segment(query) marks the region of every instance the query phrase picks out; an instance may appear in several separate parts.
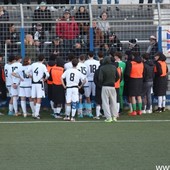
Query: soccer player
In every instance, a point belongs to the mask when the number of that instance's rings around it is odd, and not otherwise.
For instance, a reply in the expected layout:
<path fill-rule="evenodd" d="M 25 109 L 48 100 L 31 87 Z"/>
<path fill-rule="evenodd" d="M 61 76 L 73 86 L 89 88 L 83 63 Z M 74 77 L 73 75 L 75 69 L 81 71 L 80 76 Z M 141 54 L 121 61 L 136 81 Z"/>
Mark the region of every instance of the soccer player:
<path fill-rule="evenodd" d="M 83 74 L 85 79 L 86 79 L 86 83 L 84 84 L 83 89 L 88 87 L 88 83 L 87 76 L 89 73 L 89 71 L 86 65 L 84 64 L 86 56 L 83 54 L 81 56 L 80 54 L 79 61 L 79 62 L 77 66 L 77 69 Z M 79 100 L 78 113 L 78 117 L 81 118 L 83 118 L 83 106 L 82 101 L 83 93 L 82 95 L 80 90 L 79 93 L 80 91 Z"/>
<path fill-rule="evenodd" d="M 68 62 L 64 64 L 64 69 L 66 70 L 73 67 L 72 62 L 72 61 L 75 57 L 73 53 L 69 53 L 68 56 Z"/>
<path fill-rule="evenodd" d="M 15 62 L 15 58 L 12 54 L 10 57 L 9 55 L 8 61 L 9 62 L 5 64 L 4 68 L 5 78 L 6 88 L 7 88 L 10 99 L 9 102 L 9 106 L 8 106 L 9 108 L 8 115 L 12 115 L 14 114 L 13 109 L 13 102 L 11 92 L 12 79 L 11 77 L 12 69 L 11 65 L 13 65 L 11 64 Z"/>
<path fill-rule="evenodd" d="M 84 62 L 86 63 L 84 63 L 87 67 L 89 71 L 89 73 L 87 77 L 88 81 L 88 88 L 85 88 L 85 94 L 87 102 L 86 106 L 87 114 L 88 117 L 93 117 L 92 113 L 92 109 L 91 100 L 90 98 L 92 94 L 92 100 L 94 99 L 95 93 L 95 84 L 93 80 L 94 78 L 94 74 L 95 72 L 98 68 L 100 64 L 99 61 L 96 60 L 92 57 L 94 57 L 94 53 L 93 52 L 89 52 L 88 55 L 89 59 Z"/>
<path fill-rule="evenodd" d="M 46 67 L 43 63 L 45 60 L 44 55 L 40 54 L 39 54 L 38 58 L 38 62 L 32 64 L 30 68 L 27 70 L 26 71 L 26 75 L 32 76 L 32 87 L 31 96 L 34 100 L 35 108 L 35 112 L 33 116 L 36 119 L 40 119 L 40 113 L 39 115 L 41 105 L 41 101 L 45 96 L 44 81 L 46 81 L 48 79 L 49 75 L 48 71 Z M 31 71 L 31 75 L 30 73 Z"/>
<path fill-rule="evenodd" d="M 19 90 L 20 78 L 14 76 L 13 73 L 19 69 L 21 68 L 22 64 L 21 65 L 21 60 L 22 60 L 20 56 L 15 56 L 15 60 L 17 61 L 12 64 L 11 65 L 12 71 L 11 75 L 12 81 L 11 89 L 11 93 L 13 100 L 13 106 L 15 114 L 15 116 L 19 116 L 20 114 L 18 111 L 18 100 Z"/>
<path fill-rule="evenodd" d="M 25 74 L 27 73 L 25 73 L 27 69 L 29 69 L 31 63 L 31 59 L 29 57 L 25 57 L 23 61 L 23 63 L 22 67 L 20 67 L 17 71 L 16 69 L 13 73 L 13 77 L 14 76 L 20 79 L 21 81 L 20 80 L 19 96 L 21 99 L 21 107 L 23 112 L 23 116 L 26 117 L 27 117 L 26 100 L 26 98 L 29 98 L 29 101 L 32 112 L 32 116 L 33 115 L 35 111 L 34 108 L 34 102 L 31 97 L 31 82 L 32 82 L 30 77 Z"/>
<path fill-rule="evenodd" d="M 66 70 L 63 74 L 61 79 L 63 86 L 66 90 L 66 118 L 65 116 L 64 120 L 70 120 L 70 113 L 72 108 L 71 121 L 75 121 L 76 108 L 77 104 L 79 101 L 79 89 L 82 88 L 86 81 L 83 74 L 79 71 L 78 71 L 76 67 L 78 63 L 78 60 L 76 58 L 72 60 L 72 62 L 73 68 Z M 79 83 L 81 80 L 81 84 L 79 87 Z M 64 81 L 65 78 L 66 84 Z"/>

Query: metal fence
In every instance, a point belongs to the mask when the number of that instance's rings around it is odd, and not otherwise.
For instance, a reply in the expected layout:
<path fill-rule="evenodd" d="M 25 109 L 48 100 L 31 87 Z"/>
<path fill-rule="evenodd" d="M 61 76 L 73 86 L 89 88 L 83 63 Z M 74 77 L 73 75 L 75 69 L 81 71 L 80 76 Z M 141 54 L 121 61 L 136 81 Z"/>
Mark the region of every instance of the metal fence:
<path fill-rule="evenodd" d="M 83 53 L 86 53 L 90 50 L 95 51 L 96 57 L 99 50 L 102 50 L 106 56 L 111 50 L 116 51 L 120 51 L 124 54 L 130 48 L 137 44 L 139 45 L 139 50 L 141 54 L 147 51 L 149 45 L 149 37 L 152 35 L 156 37 L 159 45 L 159 51 L 163 50 L 166 55 L 169 55 L 167 42 L 167 37 L 162 34 L 169 30 L 169 16 L 168 12 L 169 4 L 158 4 L 160 3 L 150 5 L 144 4 L 140 6 L 132 4 L 124 5 L 96 5 L 88 4 L 80 5 L 76 4 L 75 6 L 71 5 L 56 5 L 52 10 L 51 5 L 38 6 L 36 5 L 24 5 L 0 6 L 0 8 L 3 8 L 4 14 L 0 16 L 0 47 L 1 53 L 5 54 L 6 58 L 12 54 L 21 54 L 22 57 L 29 56 L 34 60 L 36 60 L 36 56 L 40 53 L 44 53 L 48 61 L 50 53 L 54 53 L 65 58 L 66 60 L 68 52 L 71 52 L 78 56 Z M 164 18 L 162 18 L 162 10 L 165 15 L 168 15 L 167 19 L 167 23 L 164 23 Z M 80 12 L 81 8 L 85 8 L 85 12 Z"/>

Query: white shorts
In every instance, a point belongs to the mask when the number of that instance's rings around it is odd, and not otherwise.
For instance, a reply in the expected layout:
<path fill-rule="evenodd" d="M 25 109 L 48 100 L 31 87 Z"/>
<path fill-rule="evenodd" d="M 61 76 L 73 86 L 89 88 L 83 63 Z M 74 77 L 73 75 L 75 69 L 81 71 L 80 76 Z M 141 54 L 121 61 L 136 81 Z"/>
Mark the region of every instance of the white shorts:
<path fill-rule="evenodd" d="M 19 91 L 20 87 L 18 86 L 15 90 L 11 85 L 11 96 L 18 96 L 19 95 Z"/>
<path fill-rule="evenodd" d="M 66 91 L 66 103 L 77 102 L 79 101 L 79 93 L 78 88 L 67 88 Z"/>
<path fill-rule="evenodd" d="M 27 98 L 31 97 L 31 87 L 20 87 L 19 94 L 20 97 L 27 97 Z"/>
<path fill-rule="evenodd" d="M 85 97 L 90 97 L 91 93 L 93 97 L 94 95 L 95 97 L 95 91 L 96 87 L 94 82 L 88 82 L 88 87 L 85 87 L 84 89 L 85 93 Z"/>
<path fill-rule="evenodd" d="M 45 97 L 45 93 L 44 88 L 42 84 L 32 84 L 31 97 L 34 98 L 44 98 Z"/>

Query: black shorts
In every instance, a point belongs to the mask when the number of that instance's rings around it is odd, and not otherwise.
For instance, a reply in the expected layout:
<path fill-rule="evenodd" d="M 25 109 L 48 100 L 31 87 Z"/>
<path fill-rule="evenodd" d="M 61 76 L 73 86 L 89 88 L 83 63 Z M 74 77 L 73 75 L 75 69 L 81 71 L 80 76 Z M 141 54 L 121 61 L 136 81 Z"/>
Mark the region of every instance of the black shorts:
<path fill-rule="evenodd" d="M 65 101 L 65 90 L 63 86 L 61 85 L 53 85 L 52 88 L 52 101 L 56 104 L 63 104 Z"/>

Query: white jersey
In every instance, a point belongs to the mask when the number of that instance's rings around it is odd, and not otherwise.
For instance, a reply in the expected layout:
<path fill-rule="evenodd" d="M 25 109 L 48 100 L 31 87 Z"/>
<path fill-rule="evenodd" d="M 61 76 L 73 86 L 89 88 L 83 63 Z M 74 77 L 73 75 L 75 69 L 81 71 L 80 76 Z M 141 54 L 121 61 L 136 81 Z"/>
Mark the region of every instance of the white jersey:
<path fill-rule="evenodd" d="M 79 82 L 84 80 L 84 76 L 81 72 L 74 68 L 72 68 L 67 70 L 62 74 L 62 78 L 65 79 L 66 79 L 66 87 L 73 87 L 78 86 Z"/>
<path fill-rule="evenodd" d="M 4 69 L 5 77 L 6 87 L 10 87 L 12 83 L 12 79 L 11 75 L 12 71 L 12 67 L 10 66 L 13 64 L 7 64 L 9 63 L 5 64 Z"/>
<path fill-rule="evenodd" d="M 64 64 L 64 69 L 66 70 L 72 68 L 73 68 L 72 62 L 71 61 Z"/>
<path fill-rule="evenodd" d="M 28 65 L 26 66 L 21 66 L 20 69 L 13 71 L 20 76 L 20 77 L 24 80 L 20 82 L 20 87 L 31 87 L 32 82 L 31 84 L 32 80 L 31 79 L 27 74 L 26 76 L 26 71 L 32 66 Z"/>
<path fill-rule="evenodd" d="M 93 81 L 95 71 L 97 70 L 100 65 L 100 62 L 94 59 L 90 59 L 86 60 L 84 64 L 86 65 L 89 71 L 89 74 L 87 76 L 88 81 Z"/>
<path fill-rule="evenodd" d="M 87 86 L 88 82 L 87 77 L 89 73 L 88 67 L 83 63 L 81 62 L 79 62 L 77 66 L 77 69 L 83 74 L 85 79 L 86 79 L 86 82 L 84 86 Z"/>
<path fill-rule="evenodd" d="M 17 72 L 17 70 L 19 70 L 22 66 L 23 65 L 19 62 L 13 62 L 15 63 L 11 64 L 12 72 Z M 12 83 L 19 84 L 20 82 L 20 78 L 18 78 L 14 76 L 11 75 L 12 79 Z"/>
<path fill-rule="evenodd" d="M 45 77 L 46 79 L 50 76 L 49 75 L 48 71 L 46 67 L 43 63 L 39 62 L 36 62 L 35 64 L 34 62 L 28 70 L 26 70 L 26 74 L 29 75 L 30 72 L 32 76 L 32 80 L 34 84 L 35 83 L 41 82 Z"/>

